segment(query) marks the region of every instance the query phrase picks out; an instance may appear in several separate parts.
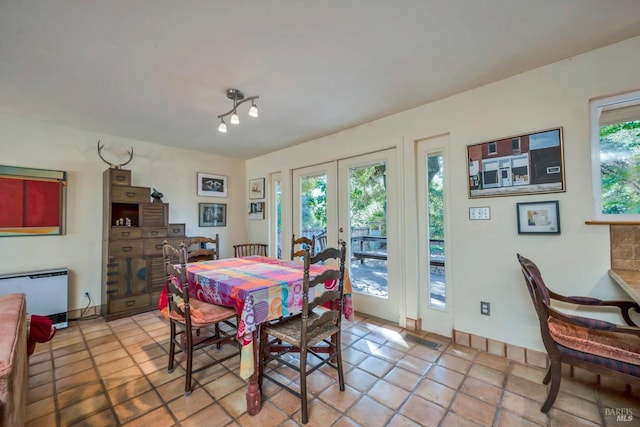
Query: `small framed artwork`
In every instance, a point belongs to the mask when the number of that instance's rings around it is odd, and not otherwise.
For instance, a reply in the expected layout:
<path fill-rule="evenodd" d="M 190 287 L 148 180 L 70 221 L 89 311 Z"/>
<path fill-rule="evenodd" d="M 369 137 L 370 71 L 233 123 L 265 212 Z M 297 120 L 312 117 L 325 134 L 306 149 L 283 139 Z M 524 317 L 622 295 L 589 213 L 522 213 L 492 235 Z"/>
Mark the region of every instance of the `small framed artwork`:
<path fill-rule="evenodd" d="M 207 227 L 226 226 L 227 206 L 226 204 L 214 203 L 199 203 L 199 227 Z"/>
<path fill-rule="evenodd" d="M 198 196 L 227 197 L 227 178 L 226 176 L 203 173 L 197 173 L 197 190 Z"/>
<path fill-rule="evenodd" d="M 263 178 L 253 179 L 249 180 L 249 200 L 259 199 L 263 199 L 264 195 L 265 179 Z"/>
<path fill-rule="evenodd" d="M 537 202 L 517 203 L 517 221 L 519 234 L 560 234 L 559 201 L 546 201 L 544 202 Z"/>
<path fill-rule="evenodd" d="M 466 146 L 467 162 L 468 194 L 469 198 L 489 197 L 558 192 L 566 191 L 565 187 L 562 127 L 502 138 L 495 140 Z"/>
<path fill-rule="evenodd" d="M 257 220 L 264 219 L 265 217 L 264 211 L 265 203 L 263 202 L 250 202 L 249 205 L 249 219 L 253 220 Z"/>

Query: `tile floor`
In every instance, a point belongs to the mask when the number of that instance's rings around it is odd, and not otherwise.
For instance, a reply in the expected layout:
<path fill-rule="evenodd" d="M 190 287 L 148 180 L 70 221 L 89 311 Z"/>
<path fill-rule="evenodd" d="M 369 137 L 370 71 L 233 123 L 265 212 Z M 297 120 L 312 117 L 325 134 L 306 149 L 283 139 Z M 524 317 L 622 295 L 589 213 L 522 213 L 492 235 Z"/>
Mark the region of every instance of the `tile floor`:
<path fill-rule="evenodd" d="M 560 394 L 553 409 L 546 415 L 538 411 L 547 391 L 541 383 L 545 371 L 495 356 L 452 344 L 440 336 L 424 335 L 425 339 L 442 343 L 438 350 L 403 338 L 405 331 L 395 325 L 371 318 L 356 316 L 355 322 L 344 322 L 344 350 L 347 390 L 340 393 L 333 369 L 315 372 L 309 378 L 310 400 L 310 426 L 585 426 L 640 425 L 640 400 L 620 391 L 620 384 L 605 380 L 602 388 L 589 385 L 595 379 L 583 371 L 580 381 L 568 378 L 563 381 Z M 238 376 L 239 362 L 236 358 L 194 375 L 195 389 L 190 397 L 183 397 L 184 378 L 180 369 L 169 375 L 166 370 L 168 325 L 157 313 L 152 312 L 110 322 L 100 319 L 74 321 L 48 344 L 39 344 L 30 360 L 27 427 L 42 426 L 293 426 L 300 423 L 300 403 L 295 396 L 266 380 L 261 413 L 255 416 L 246 414 L 246 383 Z M 632 421 L 619 423 L 611 412 L 632 411 Z M 207 358 L 217 355 L 213 349 L 210 354 L 202 352 L 198 357 Z"/>

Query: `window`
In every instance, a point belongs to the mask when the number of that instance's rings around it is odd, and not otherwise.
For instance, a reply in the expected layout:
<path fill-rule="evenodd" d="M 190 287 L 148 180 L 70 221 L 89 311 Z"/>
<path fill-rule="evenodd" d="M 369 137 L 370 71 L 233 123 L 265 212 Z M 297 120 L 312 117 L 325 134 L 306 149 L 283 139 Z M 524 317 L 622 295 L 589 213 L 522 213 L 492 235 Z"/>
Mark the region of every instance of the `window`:
<path fill-rule="evenodd" d="M 514 137 L 516 138 L 512 138 L 512 152 L 515 153 L 520 153 L 521 151 L 521 138 L 519 137 Z"/>
<path fill-rule="evenodd" d="M 497 152 L 497 143 L 495 142 L 489 142 L 487 145 L 488 154 L 490 155 L 498 153 Z"/>
<path fill-rule="evenodd" d="M 640 220 L 640 91 L 630 93 L 592 100 L 591 104 L 592 173 L 596 220 Z"/>

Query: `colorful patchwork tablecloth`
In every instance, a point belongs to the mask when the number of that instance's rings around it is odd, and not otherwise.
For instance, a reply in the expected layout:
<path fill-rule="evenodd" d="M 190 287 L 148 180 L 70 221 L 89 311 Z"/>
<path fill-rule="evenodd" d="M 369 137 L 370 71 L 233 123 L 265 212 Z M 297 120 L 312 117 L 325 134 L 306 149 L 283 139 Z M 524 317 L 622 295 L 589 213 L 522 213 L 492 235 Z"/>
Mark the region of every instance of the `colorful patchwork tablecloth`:
<path fill-rule="evenodd" d="M 276 258 L 257 256 L 239 258 L 232 258 L 188 264 L 187 274 L 190 285 L 190 296 L 203 301 L 225 306 L 234 307 L 240 315 L 240 321 L 238 327 L 238 337 L 242 343 L 240 376 L 247 379 L 254 371 L 253 345 L 252 336 L 258 325 L 278 318 L 296 314 L 302 312 L 302 285 L 304 268 L 302 262 L 281 260 Z M 353 306 L 351 296 L 351 284 L 345 272 L 345 280 L 343 306 L 343 314 L 347 320 L 353 320 Z M 314 277 L 327 269 L 336 267 L 315 264 L 310 266 L 310 276 Z M 327 282 L 325 286 L 328 290 L 337 284 Z"/>

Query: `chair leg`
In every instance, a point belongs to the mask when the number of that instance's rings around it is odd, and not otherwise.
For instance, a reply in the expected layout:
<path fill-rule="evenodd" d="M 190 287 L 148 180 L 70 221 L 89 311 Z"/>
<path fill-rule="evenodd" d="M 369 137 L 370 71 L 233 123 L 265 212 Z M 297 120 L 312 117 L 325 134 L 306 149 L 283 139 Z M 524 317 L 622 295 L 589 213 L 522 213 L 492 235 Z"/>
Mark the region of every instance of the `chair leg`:
<path fill-rule="evenodd" d="M 551 365 L 550 365 L 548 370 L 543 380 L 543 384 L 546 385 L 548 384 L 551 378 Z"/>
<path fill-rule="evenodd" d="M 336 362 L 338 373 L 339 387 L 340 391 L 345 391 L 344 373 L 343 368 L 342 357 L 341 340 L 341 336 L 339 332 L 335 337 L 336 353 Z"/>
<path fill-rule="evenodd" d="M 168 372 L 171 373 L 174 371 L 175 350 L 176 342 L 175 344 L 176 334 L 176 326 L 173 320 L 170 320 L 170 342 L 169 353 Z"/>
<path fill-rule="evenodd" d="M 263 377 L 265 366 L 268 360 L 266 353 L 268 350 L 267 341 L 268 343 L 268 336 L 265 330 L 258 325 L 259 331 L 259 344 L 254 342 L 254 345 L 259 345 L 259 349 L 258 356 L 259 357 L 258 364 L 258 386 L 260 391 L 262 391 Z"/>
<path fill-rule="evenodd" d="M 308 422 L 308 415 L 307 392 L 307 388 L 306 379 L 307 371 L 306 367 L 307 363 L 307 350 L 305 346 L 300 347 L 300 353 L 299 357 L 300 363 L 300 389 L 302 412 L 302 423 L 305 424 Z"/>
<path fill-rule="evenodd" d="M 186 370 L 185 391 L 184 395 L 187 396 L 191 395 L 192 366 L 193 360 L 193 343 L 192 330 L 189 329 L 185 330 L 186 338 L 186 346 L 185 350 L 186 360 Z"/>
<path fill-rule="evenodd" d="M 561 360 L 551 360 L 551 364 L 549 372 L 550 376 L 551 383 L 549 388 L 548 395 L 546 400 L 541 408 L 541 412 L 546 413 L 553 405 L 555 401 L 558 394 L 561 380 Z"/>

